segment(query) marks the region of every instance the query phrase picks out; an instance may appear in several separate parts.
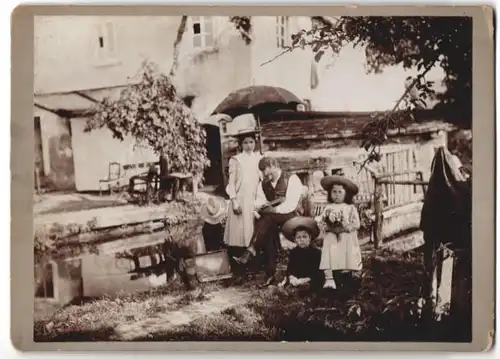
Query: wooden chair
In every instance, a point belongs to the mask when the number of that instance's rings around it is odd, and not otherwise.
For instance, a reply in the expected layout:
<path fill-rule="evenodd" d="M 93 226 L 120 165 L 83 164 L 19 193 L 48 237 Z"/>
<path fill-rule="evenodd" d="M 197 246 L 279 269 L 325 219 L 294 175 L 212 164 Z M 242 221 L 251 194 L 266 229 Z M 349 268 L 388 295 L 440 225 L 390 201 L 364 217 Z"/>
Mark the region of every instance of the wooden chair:
<path fill-rule="evenodd" d="M 104 179 L 99 180 L 99 189 L 101 197 L 102 195 L 102 186 L 107 184 L 108 189 L 110 193 L 111 194 L 112 194 L 113 188 L 116 187 L 120 187 L 120 180 L 123 178 L 121 170 L 121 166 L 120 163 L 116 162 L 110 162 L 108 168 L 108 177 Z"/>

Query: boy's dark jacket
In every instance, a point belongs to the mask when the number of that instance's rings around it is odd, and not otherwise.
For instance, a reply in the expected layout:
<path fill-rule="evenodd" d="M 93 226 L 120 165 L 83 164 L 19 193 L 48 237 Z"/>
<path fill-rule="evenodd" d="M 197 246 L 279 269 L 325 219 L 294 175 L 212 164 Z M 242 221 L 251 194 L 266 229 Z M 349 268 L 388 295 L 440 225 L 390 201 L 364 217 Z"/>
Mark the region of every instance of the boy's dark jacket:
<path fill-rule="evenodd" d="M 319 268 L 321 257 L 321 251 L 311 246 L 304 248 L 297 247 L 296 247 L 290 251 L 286 275 L 288 276 L 292 275 L 298 278 L 310 278 L 314 283 L 319 284 L 318 282 L 322 280 L 323 276 L 323 272 Z"/>

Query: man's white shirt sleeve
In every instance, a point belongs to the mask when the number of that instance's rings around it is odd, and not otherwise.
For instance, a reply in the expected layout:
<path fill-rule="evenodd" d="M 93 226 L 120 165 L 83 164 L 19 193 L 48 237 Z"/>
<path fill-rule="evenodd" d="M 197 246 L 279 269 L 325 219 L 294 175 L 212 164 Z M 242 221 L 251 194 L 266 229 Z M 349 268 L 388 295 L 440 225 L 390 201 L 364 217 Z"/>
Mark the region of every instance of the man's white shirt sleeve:
<path fill-rule="evenodd" d="M 285 201 L 281 204 L 276 207 L 276 213 L 287 214 L 293 212 L 297 207 L 302 196 L 303 189 L 303 185 L 301 181 L 297 175 L 291 175 L 289 178 Z"/>

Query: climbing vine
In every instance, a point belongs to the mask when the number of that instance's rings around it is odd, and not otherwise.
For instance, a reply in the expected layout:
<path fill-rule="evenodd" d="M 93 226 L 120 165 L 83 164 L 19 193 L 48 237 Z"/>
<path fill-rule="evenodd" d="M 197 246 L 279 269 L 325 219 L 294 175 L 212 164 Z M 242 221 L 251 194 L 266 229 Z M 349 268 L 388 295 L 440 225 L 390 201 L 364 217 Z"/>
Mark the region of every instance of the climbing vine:
<path fill-rule="evenodd" d="M 178 96 L 176 90 L 169 77 L 159 72 L 156 65 L 146 61 L 141 68 L 140 81 L 127 87 L 122 91 L 119 99 L 115 101 L 108 98 L 97 106 L 95 115 L 87 121 L 85 131 L 89 132 L 98 128 L 107 128 L 112 132 L 113 137 L 123 141 L 125 137 L 130 135 L 141 145 L 145 145 L 151 148 L 158 154 L 163 153 L 167 158 L 171 171 L 176 172 L 192 173 L 201 180 L 204 169 L 210 164 L 207 156 L 205 131 L 193 115 L 191 111 Z"/>

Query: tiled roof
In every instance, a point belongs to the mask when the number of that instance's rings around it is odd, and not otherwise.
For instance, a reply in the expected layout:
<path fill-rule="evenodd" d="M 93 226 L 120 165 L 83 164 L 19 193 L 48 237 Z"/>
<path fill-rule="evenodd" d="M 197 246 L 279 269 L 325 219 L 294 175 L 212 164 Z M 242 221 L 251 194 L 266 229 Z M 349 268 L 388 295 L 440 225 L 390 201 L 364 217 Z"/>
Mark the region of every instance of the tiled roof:
<path fill-rule="evenodd" d="M 306 139 L 329 139 L 354 137 L 360 134 L 364 126 L 370 119 L 369 114 L 332 114 L 331 116 L 305 117 L 299 119 L 283 118 L 278 117 L 263 119 L 261 123 L 262 133 L 263 138 L 269 140 L 285 140 L 297 138 Z M 438 120 L 429 120 L 431 121 L 406 123 L 399 133 L 397 130 L 389 132 L 389 135 L 429 133 L 441 130 L 450 131 L 454 126 Z"/>

